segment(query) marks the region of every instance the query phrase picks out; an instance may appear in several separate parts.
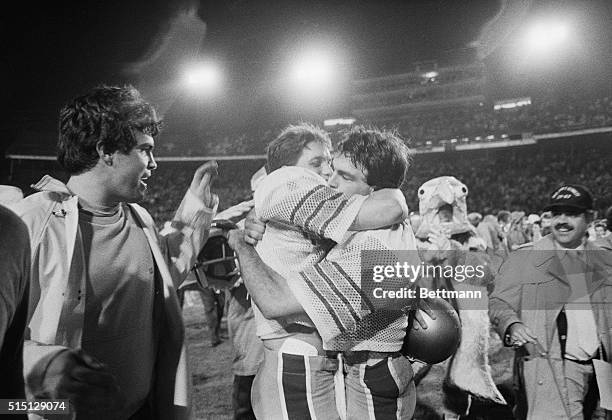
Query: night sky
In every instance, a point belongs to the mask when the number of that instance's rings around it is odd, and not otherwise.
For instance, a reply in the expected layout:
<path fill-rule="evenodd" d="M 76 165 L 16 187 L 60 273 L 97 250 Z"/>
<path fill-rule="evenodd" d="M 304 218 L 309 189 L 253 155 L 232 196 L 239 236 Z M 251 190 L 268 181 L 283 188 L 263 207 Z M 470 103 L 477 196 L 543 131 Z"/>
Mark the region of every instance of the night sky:
<path fill-rule="evenodd" d="M 500 9 L 500 0 L 360 1 L 296 1 L 248 0 L 216 1 L 107 0 L 103 1 L 70 1 L 54 2 L 54 8 L 42 7 L 35 3 L 21 3 L 15 12 L 3 14 L 4 45 L 5 95 L 8 112 L 0 127 L 5 145 L 9 139 L 16 139 L 23 130 L 38 131 L 54 131 L 58 110 L 67 100 L 97 84 L 133 82 L 124 70 L 127 63 L 138 62 L 178 11 L 196 6 L 199 18 L 206 23 L 206 35 L 200 47 L 201 56 L 213 57 L 224 63 L 229 91 L 221 114 L 245 115 L 244 107 L 252 107 L 253 86 L 274 85 L 274 80 L 281 74 L 283 57 L 306 40 L 314 39 L 333 44 L 340 50 L 347 69 L 347 78 L 362 78 L 410 71 L 412 62 L 446 57 L 477 39 L 482 28 Z M 580 68 L 557 79 L 562 83 L 584 79 L 609 82 L 612 47 L 609 22 L 612 18 L 612 2 L 603 0 L 578 0 L 571 2 L 545 2 L 534 0 L 533 14 L 547 13 L 562 4 L 565 8 L 581 12 L 582 26 L 589 29 L 587 47 L 594 57 L 581 63 L 592 74 L 586 75 Z M 504 67 L 504 53 L 501 49 L 488 58 L 491 69 Z M 507 78 L 500 76 L 500 84 L 526 84 L 515 74 Z"/>

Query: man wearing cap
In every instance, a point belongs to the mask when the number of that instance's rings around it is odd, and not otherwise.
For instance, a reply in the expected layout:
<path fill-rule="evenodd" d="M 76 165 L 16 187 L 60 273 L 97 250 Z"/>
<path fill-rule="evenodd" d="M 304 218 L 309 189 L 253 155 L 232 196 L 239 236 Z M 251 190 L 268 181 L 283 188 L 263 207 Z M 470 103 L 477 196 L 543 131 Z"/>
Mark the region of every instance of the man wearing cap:
<path fill-rule="evenodd" d="M 592 218 L 593 201 L 590 192 L 581 185 L 564 185 L 554 192 L 546 209 L 552 213 L 552 233 L 526 247 L 511 254 L 500 269 L 490 301 L 489 311 L 490 319 L 506 346 L 513 346 L 516 350 L 514 375 L 517 394 L 515 412 L 517 418 L 539 419 L 544 418 L 590 418 L 610 418 L 612 412 L 598 408 L 593 359 L 602 359 L 609 362 L 612 354 L 612 304 L 610 292 L 612 284 L 612 256 L 584 239 L 587 227 Z"/>

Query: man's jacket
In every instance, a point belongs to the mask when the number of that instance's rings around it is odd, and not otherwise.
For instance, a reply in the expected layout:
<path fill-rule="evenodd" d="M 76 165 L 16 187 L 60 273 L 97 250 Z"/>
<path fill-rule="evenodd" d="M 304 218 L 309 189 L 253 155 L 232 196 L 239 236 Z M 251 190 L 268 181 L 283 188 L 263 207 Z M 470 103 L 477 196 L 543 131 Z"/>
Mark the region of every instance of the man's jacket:
<path fill-rule="evenodd" d="M 40 191 L 11 206 L 28 227 L 32 251 L 30 317 L 24 350 L 24 373 L 28 398 L 34 398 L 38 392 L 49 360 L 59 351 L 66 348 L 80 349 L 83 331 L 86 296 L 86 267 L 82 257 L 77 259 L 75 255 L 84 255 L 78 220 L 78 197 L 71 194 L 65 184 L 46 175 L 33 187 Z M 207 238 L 211 220 L 216 209 L 208 209 L 192 192 L 187 192 L 169 228 L 159 234 L 149 213 L 136 203 L 128 205 L 146 237 L 155 263 L 156 307 L 163 315 L 161 325 L 155 325 L 159 348 L 155 367 L 152 399 L 156 415 L 162 419 L 182 418 L 188 416 L 190 377 L 187 370 L 182 314 L 175 290 L 193 266 L 199 252 Z M 75 248 L 82 251 L 75 254 Z"/>
<path fill-rule="evenodd" d="M 502 265 L 495 281 L 495 289 L 490 297 L 489 314 L 493 325 L 503 340 L 509 326 L 516 322 L 522 322 L 532 331 L 547 352 L 548 357 L 538 357 L 534 355 L 526 355 L 522 348 L 516 355 L 515 372 L 516 385 L 525 398 L 526 407 L 517 407 L 529 419 L 566 418 L 563 404 L 567 404 L 565 391 L 564 362 L 561 343 L 564 338 L 558 331 L 557 321 L 565 303 L 569 300 L 571 289 L 551 235 L 549 235 L 531 245 L 511 253 L 508 260 Z M 586 281 L 603 356 L 609 363 L 612 359 L 612 253 L 586 242 L 583 256 L 586 260 Z M 611 412 L 606 412 L 609 419 Z"/>

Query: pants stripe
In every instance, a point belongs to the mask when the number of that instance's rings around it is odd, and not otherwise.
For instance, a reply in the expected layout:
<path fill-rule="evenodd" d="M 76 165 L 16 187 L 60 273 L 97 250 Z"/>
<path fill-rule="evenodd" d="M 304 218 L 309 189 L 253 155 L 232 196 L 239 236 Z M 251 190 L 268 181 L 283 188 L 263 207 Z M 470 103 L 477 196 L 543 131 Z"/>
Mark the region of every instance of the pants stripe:
<path fill-rule="evenodd" d="M 311 375 L 310 362 L 308 356 L 304 356 L 305 375 L 306 389 L 306 393 L 309 412 L 313 420 L 317 420 L 316 414 L 312 397 L 312 388 Z"/>
<path fill-rule="evenodd" d="M 392 362 L 393 358 L 388 358 L 387 361 L 387 366 L 389 370 L 390 374 L 394 381 L 395 381 L 396 385 L 400 383 L 400 380 L 395 368 L 394 367 Z M 402 400 L 403 399 L 399 398 L 395 401 L 397 401 L 397 406 L 396 419 L 401 419 L 402 408 Z"/>
<path fill-rule="evenodd" d="M 360 378 L 360 382 L 363 388 L 366 399 L 368 410 L 368 416 L 369 420 L 374 420 L 376 419 L 375 415 L 373 399 L 370 390 L 365 382 L 365 371 L 366 365 L 362 364 L 359 368 L 360 368 L 359 376 Z"/>
<path fill-rule="evenodd" d="M 277 359 L 277 378 L 276 382 L 277 382 L 280 400 L 281 412 L 283 420 L 288 420 L 287 406 L 284 395 L 285 395 L 284 391 L 283 382 L 283 354 L 279 351 Z"/>
<path fill-rule="evenodd" d="M 281 392 L 281 398 L 285 406 L 286 412 L 289 420 L 312 420 L 310 408 L 312 404 L 312 398 L 308 396 L 308 387 L 307 382 L 310 376 L 306 365 L 305 356 L 280 353 L 282 363 L 279 363 L 279 368 L 282 372 L 282 386 L 281 390 L 288 389 L 292 391 L 287 393 Z"/>
<path fill-rule="evenodd" d="M 384 389 L 386 395 L 393 395 L 393 398 L 379 396 L 377 392 L 371 396 L 373 405 L 375 418 L 379 420 L 385 419 L 397 419 L 399 388 L 389 370 L 388 363 L 381 366 L 376 366 L 376 369 L 373 369 L 369 366 L 364 366 L 364 383 L 371 390 L 373 385 L 378 389 Z"/>

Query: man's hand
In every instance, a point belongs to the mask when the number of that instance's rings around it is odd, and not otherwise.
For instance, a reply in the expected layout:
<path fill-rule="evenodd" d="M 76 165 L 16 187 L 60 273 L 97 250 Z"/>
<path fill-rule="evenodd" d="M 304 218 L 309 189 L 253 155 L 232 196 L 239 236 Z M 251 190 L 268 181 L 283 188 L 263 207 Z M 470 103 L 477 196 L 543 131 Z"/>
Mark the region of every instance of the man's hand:
<path fill-rule="evenodd" d="M 247 216 L 245 221 L 244 238 L 247 243 L 254 246 L 262 239 L 266 229 L 266 225 L 256 214 L 254 208 Z"/>
<path fill-rule="evenodd" d="M 538 344 L 537 338 L 529 328 L 524 324 L 520 322 L 516 322 L 510 326 L 508 331 L 509 337 L 509 342 L 514 348 L 523 346 L 528 343 Z"/>
<path fill-rule="evenodd" d="M 206 207 L 213 208 L 218 202 L 218 197 L 212 193 L 210 188 L 213 181 L 218 173 L 218 166 L 216 161 L 209 161 L 200 166 L 195 173 L 189 189 L 193 194 L 202 200 Z"/>
<path fill-rule="evenodd" d="M 239 256 L 241 251 L 245 247 L 250 246 L 245 240 L 245 231 L 238 229 L 234 229 L 227 232 L 228 245 L 236 252 Z"/>
<path fill-rule="evenodd" d="M 125 398 L 120 390 L 115 377 L 109 372 L 105 365 L 81 350 L 74 350 L 70 349 L 61 352 L 54 357 L 47 368 L 42 385 L 42 392 L 46 398 L 57 399 L 69 399 L 71 403 L 79 414 L 95 412 L 99 413 L 103 411 L 110 413 L 121 409 L 125 403 Z"/>
<path fill-rule="evenodd" d="M 235 217 L 239 217 L 248 212 L 251 211 L 254 205 L 254 200 L 247 200 L 249 201 L 244 201 L 226 209 L 220 212 L 215 215 L 215 219 L 223 219 L 227 220 L 231 219 Z"/>
<path fill-rule="evenodd" d="M 414 330 L 418 330 L 419 328 L 426 329 L 429 327 L 423 315 L 424 312 L 430 319 L 435 320 L 436 316 L 428 303 L 429 298 L 423 298 L 419 300 L 418 307 L 415 311 L 415 315 L 414 318 L 416 322 L 412 324 Z"/>

